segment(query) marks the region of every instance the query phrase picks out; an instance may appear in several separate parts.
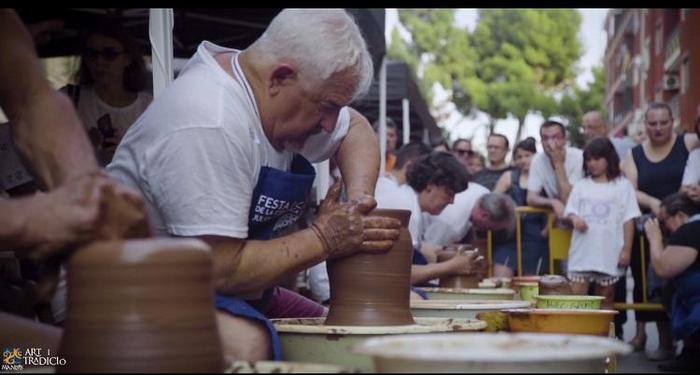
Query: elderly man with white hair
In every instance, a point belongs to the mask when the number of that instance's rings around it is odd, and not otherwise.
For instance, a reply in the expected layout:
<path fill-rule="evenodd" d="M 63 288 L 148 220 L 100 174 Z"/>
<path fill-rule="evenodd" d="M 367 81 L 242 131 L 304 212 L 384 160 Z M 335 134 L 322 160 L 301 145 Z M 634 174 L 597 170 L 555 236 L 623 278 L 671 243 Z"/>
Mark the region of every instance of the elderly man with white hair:
<path fill-rule="evenodd" d="M 398 236 L 398 220 L 366 216 L 376 204 L 373 194 L 379 171 L 379 145 L 368 120 L 346 105 L 367 92 L 372 79 L 372 63 L 366 45 L 354 20 L 344 10 L 284 10 L 275 17 L 262 36 L 242 52 L 203 41 L 180 75 L 152 104 L 127 132 L 107 170 L 116 179 L 139 190 L 144 195 L 153 228 L 156 234 L 199 238 L 207 242 L 213 250 L 213 274 L 219 327 L 227 359 L 280 359 L 279 339 L 268 318 L 326 315 L 327 309 L 293 292 L 276 286 L 283 278 L 325 260 L 361 251 L 378 252 L 388 251 Z M 316 173 L 310 163 L 334 157 L 344 178 L 349 202 L 339 202 L 341 183 L 332 186 L 310 228 L 285 235 L 280 233 L 301 218 Z"/>

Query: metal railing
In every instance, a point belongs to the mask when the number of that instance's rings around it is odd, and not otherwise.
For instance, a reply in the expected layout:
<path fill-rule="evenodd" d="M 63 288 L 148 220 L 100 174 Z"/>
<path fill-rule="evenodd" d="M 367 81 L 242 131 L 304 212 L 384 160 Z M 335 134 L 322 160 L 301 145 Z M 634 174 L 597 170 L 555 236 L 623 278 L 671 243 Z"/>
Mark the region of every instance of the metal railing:
<path fill-rule="evenodd" d="M 564 260 L 568 257 L 568 251 L 569 243 L 565 243 L 566 251 L 555 247 L 565 245 L 562 243 L 553 243 L 552 236 L 553 231 L 568 231 L 570 235 L 571 229 L 558 228 L 555 226 L 556 220 L 551 209 L 526 206 L 519 206 L 515 208 L 516 220 L 516 240 L 517 276 L 522 276 L 522 244 L 521 223 L 520 216 L 523 214 L 539 213 L 548 215 L 549 247 L 549 272 L 553 274 L 554 270 L 555 260 L 559 261 Z M 663 311 L 664 309 L 663 305 L 659 303 L 649 303 L 648 301 L 646 268 L 644 235 L 640 235 L 640 247 L 639 247 L 641 262 L 640 261 L 642 290 L 643 293 L 642 302 L 634 303 L 615 303 L 613 308 L 620 310 Z M 489 278 L 493 276 L 493 236 L 492 231 L 487 231 L 487 252 L 488 274 Z M 566 257 L 561 255 L 566 253 Z"/>

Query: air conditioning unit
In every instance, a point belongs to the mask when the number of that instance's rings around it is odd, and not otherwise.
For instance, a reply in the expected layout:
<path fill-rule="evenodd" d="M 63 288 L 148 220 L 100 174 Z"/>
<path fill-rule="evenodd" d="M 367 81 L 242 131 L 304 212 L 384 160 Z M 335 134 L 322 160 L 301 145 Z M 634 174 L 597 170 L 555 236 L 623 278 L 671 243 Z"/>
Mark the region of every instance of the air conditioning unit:
<path fill-rule="evenodd" d="M 678 74 L 665 74 L 663 77 L 663 88 L 665 91 L 669 91 L 678 90 L 680 87 L 680 80 Z"/>

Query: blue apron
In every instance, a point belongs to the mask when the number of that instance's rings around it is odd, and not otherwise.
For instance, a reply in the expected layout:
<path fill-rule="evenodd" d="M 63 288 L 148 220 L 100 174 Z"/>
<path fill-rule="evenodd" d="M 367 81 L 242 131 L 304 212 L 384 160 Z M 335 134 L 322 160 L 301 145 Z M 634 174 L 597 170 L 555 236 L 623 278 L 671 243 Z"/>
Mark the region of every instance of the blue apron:
<path fill-rule="evenodd" d="M 267 167 L 261 168 L 257 184 L 253 192 L 248 224 L 248 239 L 255 240 L 267 240 L 275 237 L 278 233 L 296 222 L 304 213 L 305 207 L 315 176 L 315 171 L 312 165 L 302 157 L 297 154 L 294 158 L 289 172 Z M 216 294 L 216 308 L 227 311 L 236 316 L 240 316 L 258 321 L 264 324 L 270 334 L 274 360 L 282 360 L 281 346 L 279 337 L 272 323 L 261 312 L 257 310 L 248 302 L 240 298 L 218 294 Z"/>

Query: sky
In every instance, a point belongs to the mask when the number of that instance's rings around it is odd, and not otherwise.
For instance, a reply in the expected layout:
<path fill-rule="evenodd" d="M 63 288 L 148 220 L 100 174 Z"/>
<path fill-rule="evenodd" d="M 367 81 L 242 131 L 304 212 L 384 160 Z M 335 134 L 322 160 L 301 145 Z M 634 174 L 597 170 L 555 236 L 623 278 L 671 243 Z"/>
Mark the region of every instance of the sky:
<path fill-rule="evenodd" d="M 580 87 L 587 87 L 593 79 L 591 68 L 601 62 L 606 46 L 606 36 L 603 26 L 608 9 L 578 9 L 582 16 L 581 29 L 579 33 L 579 39 L 582 43 L 583 53 L 578 65 L 579 71 L 576 82 Z M 473 138 L 473 145 L 484 153 L 487 133 L 485 125 L 488 120 L 487 116 L 481 112 L 474 119 L 464 117 L 451 106 L 447 109 L 450 113 L 450 117 L 441 125 L 450 130 L 452 140 L 460 137 Z M 471 31 L 475 28 L 477 20 L 477 9 L 459 9 L 456 13 L 456 26 L 465 27 Z M 385 32 L 387 43 L 390 43 L 391 32 L 394 27 L 398 27 L 404 38 L 410 38 L 410 34 L 401 27 L 398 20 L 398 13 L 396 9 L 387 9 L 386 16 L 386 27 Z M 539 115 L 529 115 L 526 119 L 522 137 L 533 136 L 539 140 L 538 127 L 544 119 Z M 505 134 L 510 140 L 512 145 L 514 141 L 517 123 L 515 119 L 497 121 L 495 131 Z M 441 100 L 446 94 L 437 90 L 435 94 L 435 100 Z"/>

